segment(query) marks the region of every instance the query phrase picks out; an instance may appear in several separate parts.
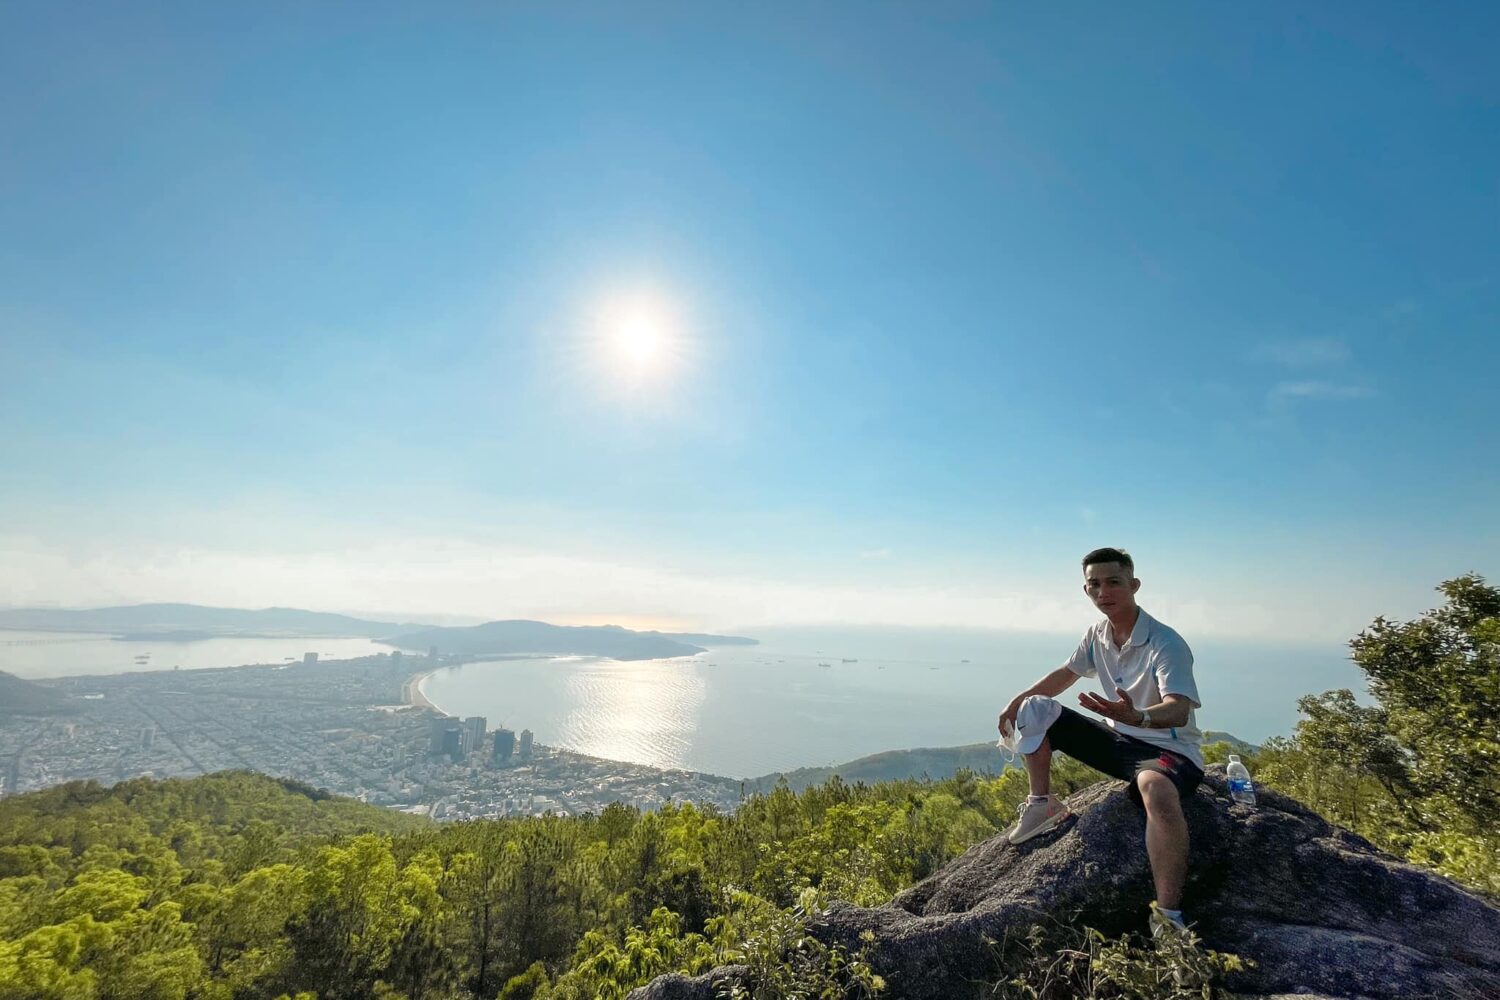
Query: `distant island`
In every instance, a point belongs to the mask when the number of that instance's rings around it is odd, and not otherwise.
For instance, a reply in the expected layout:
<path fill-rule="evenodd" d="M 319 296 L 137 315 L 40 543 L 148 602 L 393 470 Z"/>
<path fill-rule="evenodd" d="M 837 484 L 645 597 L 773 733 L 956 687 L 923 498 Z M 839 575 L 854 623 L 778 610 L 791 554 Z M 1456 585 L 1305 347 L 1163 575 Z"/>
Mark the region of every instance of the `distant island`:
<path fill-rule="evenodd" d="M 758 644 L 758 640 L 743 637 L 685 633 L 639 632 L 612 625 L 598 626 L 558 626 L 531 620 L 508 620 L 467 627 L 434 628 L 377 640 L 382 643 L 404 649 L 422 651 L 435 647 L 443 653 L 464 656 L 523 654 L 540 655 L 591 655 L 623 660 L 657 659 L 693 655 L 713 646 Z"/>

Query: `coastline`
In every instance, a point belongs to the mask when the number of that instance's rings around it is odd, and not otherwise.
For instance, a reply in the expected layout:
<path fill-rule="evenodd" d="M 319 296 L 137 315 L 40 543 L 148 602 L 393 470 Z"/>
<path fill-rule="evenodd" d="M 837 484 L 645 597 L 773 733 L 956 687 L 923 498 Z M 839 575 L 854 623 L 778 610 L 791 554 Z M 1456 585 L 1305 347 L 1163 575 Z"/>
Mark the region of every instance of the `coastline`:
<path fill-rule="evenodd" d="M 427 699 L 421 689 L 422 682 L 429 676 L 438 670 L 430 669 L 413 675 L 407 679 L 403 686 L 403 701 L 409 706 L 428 709 L 441 714 L 442 710 Z"/>

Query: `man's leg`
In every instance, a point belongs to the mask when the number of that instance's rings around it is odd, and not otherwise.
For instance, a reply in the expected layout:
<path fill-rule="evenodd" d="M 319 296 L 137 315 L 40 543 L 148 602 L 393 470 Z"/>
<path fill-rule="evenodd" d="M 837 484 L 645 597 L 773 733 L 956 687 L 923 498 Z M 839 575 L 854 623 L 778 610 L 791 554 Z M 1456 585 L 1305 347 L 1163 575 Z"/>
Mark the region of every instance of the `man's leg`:
<path fill-rule="evenodd" d="M 1030 794 L 1034 796 L 1046 796 L 1050 794 L 1050 764 L 1052 752 L 1050 738 L 1044 738 L 1034 753 L 1023 755 L 1029 782 Z"/>
<path fill-rule="evenodd" d="M 1134 780 L 1137 761 L 1123 759 L 1117 748 L 1119 738 L 1111 729 L 1064 706 L 1059 716 L 1048 729 L 1047 734 L 1035 753 L 1024 756 L 1032 794 L 1041 795 L 1050 794 L 1050 762 L 1053 752 L 1060 752 L 1106 775 L 1128 781 Z"/>
<path fill-rule="evenodd" d="M 1125 763 L 1114 750 L 1116 738 L 1111 730 L 1064 707 L 1035 751 L 1024 756 L 1031 796 L 1023 806 L 1020 819 L 1008 832 L 1009 841 L 1015 845 L 1055 828 L 1070 815 L 1065 805 L 1050 797 L 1050 764 L 1054 749 L 1100 770 L 1126 780 L 1133 778 L 1133 770 L 1125 770 Z"/>
<path fill-rule="evenodd" d="M 1052 752 L 1050 737 L 1044 737 L 1036 750 L 1024 756 L 1031 794 L 1021 808 L 1018 820 L 1006 833 L 1011 844 L 1020 844 L 1055 828 L 1070 816 L 1065 804 L 1050 797 L 1050 764 Z"/>
<path fill-rule="evenodd" d="M 1169 778 L 1155 771 L 1142 771 L 1136 778 L 1147 816 L 1145 837 L 1148 857 L 1152 871 L 1158 905 L 1171 910 L 1178 910 L 1186 878 L 1189 843 L 1189 834 L 1177 788 Z"/>

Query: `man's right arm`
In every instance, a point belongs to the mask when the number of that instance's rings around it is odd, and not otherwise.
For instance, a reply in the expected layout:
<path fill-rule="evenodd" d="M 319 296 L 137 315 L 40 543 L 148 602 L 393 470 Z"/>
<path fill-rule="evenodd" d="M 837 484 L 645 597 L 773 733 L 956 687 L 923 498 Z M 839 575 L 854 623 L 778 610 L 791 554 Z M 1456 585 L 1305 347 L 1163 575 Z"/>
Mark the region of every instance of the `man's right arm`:
<path fill-rule="evenodd" d="M 1081 677 L 1069 667 L 1069 666 L 1065 665 L 1051 672 L 1017 698 L 1021 702 L 1029 695 L 1040 695 L 1048 697 L 1055 697 L 1068 689 Z"/>
<path fill-rule="evenodd" d="M 1015 719 L 1021 705 L 1028 696 L 1039 695 L 1049 697 L 1055 697 L 1069 689 L 1081 676 L 1065 664 L 1051 672 L 1029 688 L 1015 696 L 999 718 L 999 729 L 1003 734 L 1013 727 Z"/>

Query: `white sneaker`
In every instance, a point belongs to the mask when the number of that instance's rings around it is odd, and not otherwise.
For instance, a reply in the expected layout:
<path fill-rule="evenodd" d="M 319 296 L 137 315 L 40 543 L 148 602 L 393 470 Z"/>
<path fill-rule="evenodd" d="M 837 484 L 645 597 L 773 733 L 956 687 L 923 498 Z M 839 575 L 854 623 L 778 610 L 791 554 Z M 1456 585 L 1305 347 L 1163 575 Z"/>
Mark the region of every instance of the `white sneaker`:
<path fill-rule="evenodd" d="M 1153 939 L 1159 941 L 1175 938 L 1191 939 L 1191 933 L 1182 918 L 1173 916 L 1167 912 L 1157 903 L 1153 901 L 1150 905 L 1149 927 Z"/>
<path fill-rule="evenodd" d="M 1059 800 L 1049 795 L 1044 802 L 1033 802 L 1028 799 L 1020 805 L 1018 822 L 1006 832 L 1009 843 L 1016 845 L 1054 829 L 1071 815 L 1066 806 Z"/>

